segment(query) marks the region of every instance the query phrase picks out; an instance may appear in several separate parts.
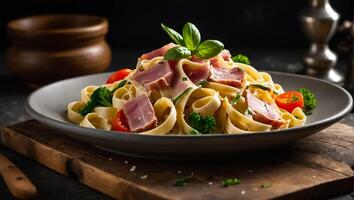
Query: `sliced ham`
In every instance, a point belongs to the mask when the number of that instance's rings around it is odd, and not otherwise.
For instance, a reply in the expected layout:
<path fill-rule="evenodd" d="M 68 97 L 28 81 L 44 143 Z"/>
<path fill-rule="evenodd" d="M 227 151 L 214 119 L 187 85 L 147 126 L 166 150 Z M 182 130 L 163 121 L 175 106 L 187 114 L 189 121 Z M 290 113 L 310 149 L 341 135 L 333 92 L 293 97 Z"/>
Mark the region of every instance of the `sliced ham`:
<path fill-rule="evenodd" d="M 221 51 L 218 55 L 214 57 L 209 59 L 212 66 L 217 67 L 224 67 L 224 62 L 222 61 L 230 61 L 231 59 L 231 55 L 229 51 L 225 49 Z"/>
<path fill-rule="evenodd" d="M 234 87 L 239 88 L 243 85 L 244 81 L 244 75 L 245 77 L 244 71 L 236 67 L 232 68 L 233 69 L 228 69 L 221 67 L 211 67 L 210 71 L 211 75 L 209 78 L 210 81 L 221 83 L 227 85 L 233 86 Z"/>
<path fill-rule="evenodd" d="M 231 55 L 229 51 L 230 50 L 223 49 L 225 50 L 220 51 L 222 52 L 220 53 L 222 58 L 226 61 L 230 61 L 231 59 Z"/>
<path fill-rule="evenodd" d="M 133 77 L 136 81 L 140 83 L 148 90 L 157 89 L 161 89 L 170 86 L 173 76 L 173 72 L 169 65 L 167 61 L 161 61 L 151 68 L 145 71 L 141 70 L 137 71 L 135 75 Z"/>
<path fill-rule="evenodd" d="M 205 63 L 201 65 L 200 66 L 198 69 L 193 69 L 188 65 L 187 64 L 183 65 L 183 69 L 185 73 L 192 82 L 196 84 L 202 80 L 207 80 L 209 76 L 210 66 L 208 63 Z"/>
<path fill-rule="evenodd" d="M 155 115 L 153 107 L 147 95 L 146 94 L 142 94 L 133 99 L 126 102 L 123 107 L 123 111 L 127 119 L 128 124 L 131 132 L 140 132 L 142 131 L 151 129 L 155 127 L 157 123 L 157 119 Z"/>
<path fill-rule="evenodd" d="M 186 80 L 185 82 L 180 75 L 176 73 L 176 74 L 173 78 L 170 89 L 171 89 L 170 94 L 171 95 L 173 96 L 171 97 L 175 97 L 177 96 L 182 92 L 189 87 L 189 85 Z"/>
<path fill-rule="evenodd" d="M 164 56 L 169 49 L 176 46 L 174 43 L 170 43 L 168 44 L 167 44 L 160 48 L 152 51 L 148 53 L 144 54 L 139 58 L 141 59 L 147 59 L 149 60 L 159 56 Z"/>
<path fill-rule="evenodd" d="M 266 103 L 254 96 L 250 90 L 247 90 L 247 101 L 249 109 L 252 111 L 252 118 L 257 121 L 266 124 L 272 125 L 273 128 L 278 128 L 285 124 L 286 123 L 285 121 L 281 119 L 281 116 L 275 104 L 276 103 L 270 104 Z"/>

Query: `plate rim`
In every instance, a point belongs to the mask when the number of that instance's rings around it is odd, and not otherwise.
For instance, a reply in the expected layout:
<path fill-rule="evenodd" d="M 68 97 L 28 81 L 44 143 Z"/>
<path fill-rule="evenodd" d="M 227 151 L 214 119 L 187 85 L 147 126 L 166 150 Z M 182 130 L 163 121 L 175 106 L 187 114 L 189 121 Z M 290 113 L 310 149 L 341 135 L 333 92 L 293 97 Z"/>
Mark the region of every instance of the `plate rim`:
<path fill-rule="evenodd" d="M 26 112 L 30 115 L 35 119 L 48 125 L 59 129 L 63 129 L 67 131 L 76 132 L 80 132 L 83 130 L 85 130 L 87 134 L 91 134 L 91 136 L 99 137 L 106 136 L 116 137 L 121 136 L 137 137 L 150 138 L 170 138 L 174 139 L 181 138 L 189 138 L 193 139 L 200 138 L 208 138 L 208 139 L 216 137 L 219 138 L 230 137 L 271 136 L 275 134 L 284 134 L 293 132 L 298 130 L 309 129 L 316 127 L 322 124 L 334 123 L 338 121 L 345 115 L 349 113 L 353 107 L 353 99 L 350 93 L 343 88 L 330 82 L 317 78 L 309 76 L 276 71 L 271 71 L 263 71 L 272 74 L 292 76 L 308 79 L 321 82 L 330 85 L 343 92 L 348 97 L 349 103 L 341 111 L 330 117 L 320 121 L 316 121 L 311 124 L 287 129 L 273 130 L 265 132 L 244 133 L 236 134 L 219 134 L 221 133 L 213 134 L 191 135 L 168 135 L 142 134 L 122 132 L 114 132 L 105 130 L 101 130 L 84 127 L 79 126 L 73 123 L 68 122 L 64 122 L 48 117 L 38 112 L 30 106 L 31 99 L 37 93 L 44 89 L 52 86 L 61 82 L 73 80 L 78 78 L 82 78 L 106 74 L 108 75 L 112 73 L 112 72 L 99 73 L 90 75 L 79 76 L 65 79 L 58 81 L 52 83 L 44 86 L 34 91 L 27 97 L 25 106 Z"/>

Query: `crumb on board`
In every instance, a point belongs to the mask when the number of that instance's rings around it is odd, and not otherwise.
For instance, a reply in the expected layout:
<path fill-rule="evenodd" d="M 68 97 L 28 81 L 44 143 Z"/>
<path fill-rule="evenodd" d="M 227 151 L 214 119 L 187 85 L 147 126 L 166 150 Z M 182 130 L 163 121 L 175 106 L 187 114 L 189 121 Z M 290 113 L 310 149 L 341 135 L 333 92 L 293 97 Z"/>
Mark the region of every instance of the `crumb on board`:
<path fill-rule="evenodd" d="M 140 179 L 144 180 L 148 178 L 148 175 L 146 174 L 141 176 L 140 175 Z"/>
<path fill-rule="evenodd" d="M 136 166 L 134 164 L 130 169 L 131 173 L 132 172 L 136 170 Z"/>

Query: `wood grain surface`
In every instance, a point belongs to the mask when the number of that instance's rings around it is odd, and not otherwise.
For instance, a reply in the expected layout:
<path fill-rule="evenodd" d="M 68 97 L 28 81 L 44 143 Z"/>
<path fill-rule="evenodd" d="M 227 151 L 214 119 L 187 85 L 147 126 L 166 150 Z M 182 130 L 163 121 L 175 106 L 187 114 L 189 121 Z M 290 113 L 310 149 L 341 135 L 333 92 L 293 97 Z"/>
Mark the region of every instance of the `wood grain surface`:
<path fill-rule="evenodd" d="M 33 184 L 23 172 L 9 160 L 4 156 L 0 153 L 0 173 L 4 180 L 11 193 L 15 198 L 20 199 L 35 199 L 37 195 L 37 191 L 35 186 Z"/>
<path fill-rule="evenodd" d="M 74 177 L 84 184 L 117 199 L 280 199 L 284 198 L 291 199 L 310 199 L 326 197 L 352 191 L 354 183 L 354 174 L 351 168 L 354 162 L 354 128 L 341 124 L 336 124 L 325 130 L 305 139 L 290 144 L 285 148 L 280 148 L 249 154 L 237 155 L 233 158 L 226 160 L 182 161 L 167 161 L 149 160 L 127 157 L 111 153 L 79 141 L 66 137 L 59 132 L 36 121 L 32 120 L 4 128 L 1 139 L 3 144 L 9 148 L 46 166 L 64 175 Z M 237 178 L 241 180 L 241 184 L 227 187 L 223 187 L 221 182 L 228 178 Z M 173 186 L 177 179 L 188 177 L 187 185 L 183 187 Z"/>

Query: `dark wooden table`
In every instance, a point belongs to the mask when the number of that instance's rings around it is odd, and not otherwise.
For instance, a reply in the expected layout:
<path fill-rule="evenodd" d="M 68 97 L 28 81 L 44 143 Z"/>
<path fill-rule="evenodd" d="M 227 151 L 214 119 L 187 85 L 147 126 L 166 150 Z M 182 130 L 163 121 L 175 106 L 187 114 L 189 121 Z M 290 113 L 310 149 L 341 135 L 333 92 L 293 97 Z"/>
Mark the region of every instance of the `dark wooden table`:
<path fill-rule="evenodd" d="M 87 200 L 94 199 L 110 199 L 110 198 L 85 186 L 70 178 L 58 174 L 4 147 L 0 146 L 0 152 L 16 164 L 19 168 L 23 170 L 36 186 L 40 194 L 41 199 L 83 199 Z M 0 126 L 11 124 L 29 119 L 31 118 L 25 113 L 24 104 L 27 96 L 31 91 L 23 84 L 12 76 L 8 74 L 4 66 L 4 54 L 0 54 Z M 300 50 L 270 50 L 255 49 L 251 50 L 245 50 L 239 51 L 249 56 L 253 65 L 258 69 L 290 72 L 295 73 L 301 71 L 302 67 L 300 62 L 302 53 Z M 110 71 L 127 66 L 135 66 L 136 59 L 144 50 L 115 50 L 113 53 L 113 61 Z M 0 199 L 13 199 L 2 179 L 0 179 Z M 354 114 L 348 114 L 342 122 L 354 127 Z M 354 199 L 354 193 L 332 198 L 330 199 L 345 200 Z M 338 67 L 343 73 L 345 70 L 345 61 L 338 63 Z"/>

